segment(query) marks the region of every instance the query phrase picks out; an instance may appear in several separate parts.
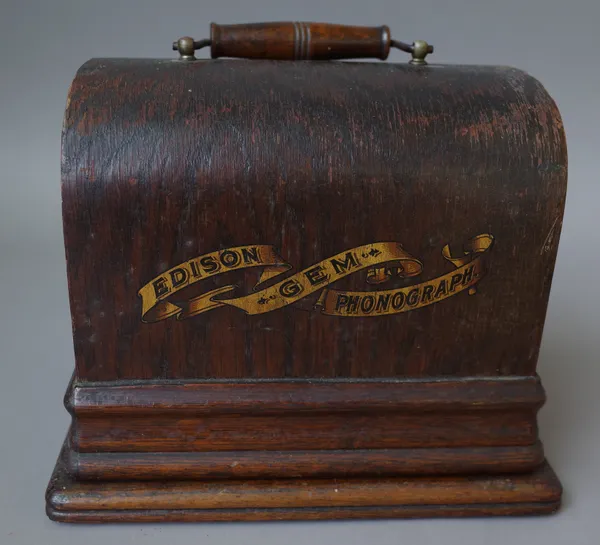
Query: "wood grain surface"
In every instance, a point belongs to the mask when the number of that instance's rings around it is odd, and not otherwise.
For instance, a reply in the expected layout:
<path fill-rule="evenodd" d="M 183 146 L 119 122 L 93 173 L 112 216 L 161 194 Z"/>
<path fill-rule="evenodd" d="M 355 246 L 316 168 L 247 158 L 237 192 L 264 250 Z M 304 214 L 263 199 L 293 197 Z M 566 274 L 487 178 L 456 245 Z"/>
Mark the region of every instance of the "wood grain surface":
<path fill-rule="evenodd" d="M 545 461 L 535 416 L 546 398 L 535 371 L 561 226 L 566 187 L 566 143 L 557 107 L 538 81 L 521 71 L 505 67 L 408 65 L 314 62 L 95 59 L 80 68 L 69 92 L 62 139 L 63 217 L 76 366 L 64 403 L 74 419 L 47 493 L 47 512 L 51 519 L 70 522 L 317 519 L 553 513 L 560 505 L 561 485 Z M 365 52 L 388 55 L 388 29 L 268 26 L 213 27 L 214 56 L 243 52 L 259 57 L 275 44 L 282 59 L 346 53 L 360 41 Z"/>
<path fill-rule="evenodd" d="M 362 475 L 481 473 L 531 471 L 543 461 L 543 450 L 538 438 L 536 415 L 544 400 L 544 392 L 538 377 L 501 377 L 463 379 L 363 381 L 350 380 L 234 381 L 146 381 L 103 383 L 71 383 L 65 402 L 73 417 L 66 454 L 70 474 L 80 479 L 178 479 L 347 476 Z"/>
<path fill-rule="evenodd" d="M 77 373 L 79 380 L 243 378 L 368 378 L 532 375 L 535 369 L 562 220 L 566 181 L 566 149 L 563 129 L 555 104 L 535 79 L 513 68 L 320 62 L 126 60 L 91 60 L 81 68 L 70 89 L 63 134 L 63 212 Z M 174 266 L 205 253 L 248 244 L 271 245 L 296 272 L 346 250 L 375 242 L 397 242 L 424 265 L 420 278 L 395 279 L 389 287 L 401 287 L 449 273 L 453 267 L 440 253 L 446 243 L 459 256 L 466 241 L 484 232 L 494 236 L 494 245 L 484 258 L 486 271 L 473 296 L 463 292 L 426 307 L 400 314 L 364 318 L 328 316 L 313 308 L 314 299 L 254 317 L 235 307 L 222 307 L 182 321 L 173 317 L 153 323 L 142 323 L 139 288 Z M 233 271 L 195 284 L 175 298 L 184 302 L 204 291 L 236 283 L 238 293 L 251 293 L 259 273 Z M 336 283 L 336 289 L 369 290 L 363 274 L 353 274 Z"/>
<path fill-rule="evenodd" d="M 538 442 L 531 445 L 519 446 L 475 447 L 452 447 L 388 449 L 300 450 L 275 451 L 271 450 L 254 451 L 170 452 L 104 452 L 84 453 L 73 450 L 70 444 L 65 464 L 71 476 L 81 480 L 155 480 L 257 479 L 344 477 L 365 477 L 421 475 L 465 475 L 527 472 L 536 469 L 545 460 L 542 445 Z"/>
<path fill-rule="evenodd" d="M 410 477 L 379 479 L 298 480 L 187 482 L 121 482 L 79 483 L 71 481 L 59 462 L 47 492 L 47 513 L 52 519 L 67 522 L 154 521 L 282 520 L 286 519 L 383 518 L 437 516 L 457 516 L 538 514 L 554 512 L 559 507 L 561 488 L 551 468 L 546 463 L 533 473 L 495 476 L 447 477 Z"/>

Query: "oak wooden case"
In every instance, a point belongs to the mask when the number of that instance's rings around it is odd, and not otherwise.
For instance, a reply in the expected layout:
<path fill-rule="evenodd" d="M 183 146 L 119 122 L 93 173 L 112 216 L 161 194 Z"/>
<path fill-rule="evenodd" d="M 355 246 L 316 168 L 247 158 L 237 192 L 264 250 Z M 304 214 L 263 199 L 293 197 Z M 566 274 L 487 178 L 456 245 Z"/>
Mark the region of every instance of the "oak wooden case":
<path fill-rule="evenodd" d="M 52 519 L 73 522 L 447 516 L 548 513 L 558 508 L 562 489 L 545 460 L 535 418 L 545 399 L 536 366 L 559 236 L 566 189 L 566 146 L 560 116 L 552 99 L 535 79 L 514 68 L 328 62 L 103 59 L 86 62 L 70 88 L 64 125 L 62 155 L 63 215 L 76 367 L 65 401 L 73 421 L 47 493 L 47 512 Z"/>

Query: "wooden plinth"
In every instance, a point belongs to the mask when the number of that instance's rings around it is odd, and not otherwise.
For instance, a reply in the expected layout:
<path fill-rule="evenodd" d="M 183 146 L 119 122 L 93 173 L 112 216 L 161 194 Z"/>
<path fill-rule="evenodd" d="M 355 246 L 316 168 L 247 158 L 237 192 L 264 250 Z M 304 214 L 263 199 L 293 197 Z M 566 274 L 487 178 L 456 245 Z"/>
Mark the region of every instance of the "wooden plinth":
<path fill-rule="evenodd" d="M 554 472 L 546 462 L 531 473 L 500 475 L 378 478 L 374 479 L 286 479 L 231 481 L 116 481 L 110 482 L 76 481 L 67 473 L 61 456 L 52 476 L 46 497 L 46 512 L 52 520 L 64 522 L 162 522 L 350 519 L 369 518 L 459 517 L 504 515 L 533 515 L 554 513 L 560 506 L 561 486 Z"/>
<path fill-rule="evenodd" d="M 156 382 L 71 384 L 65 403 L 74 418 L 47 492 L 47 513 L 54 520 L 72 522 L 262 520 L 515 515 L 552 513 L 559 505 L 562 487 L 545 460 L 537 432 L 536 414 L 545 397 L 538 377 L 501 378 L 382 381 L 239 382 Z"/>
<path fill-rule="evenodd" d="M 73 417 L 65 458 L 66 469 L 77 481 L 166 480 L 224 480 L 312 478 L 361 478 L 456 474 L 505 474 L 531 472 L 544 461 L 543 449 L 537 435 L 536 414 L 545 397 L 538 377 L 463 379 L 373 382 L 324 381 L 231 383 L 148 383 L 71 384 L 66 404 Z"/>

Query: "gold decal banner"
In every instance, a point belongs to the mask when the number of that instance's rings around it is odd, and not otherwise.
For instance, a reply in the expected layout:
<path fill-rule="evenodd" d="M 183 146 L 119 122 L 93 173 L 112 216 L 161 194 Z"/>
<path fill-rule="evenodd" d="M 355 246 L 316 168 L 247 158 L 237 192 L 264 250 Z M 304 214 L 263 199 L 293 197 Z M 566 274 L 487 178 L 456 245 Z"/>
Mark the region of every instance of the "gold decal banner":
<path fill-rule="evenodd" d="M 138 293 L 142 300 L 142 321 L 156 322 L 173 316 L 184 319 L 224 306 L 236 307 L 251 315 L 263 314 L 291 305 L 309 296 L 319 293 L 315 307 L 325 315 L 351 317 L 381 316 L 401 313 L 436 303 L 465 290 L 475 294 L 475 285 L 483 276 L 482 255 L 493 246 L 493 235 L 483 234 L 469 240 L 462 256 L 453 257 L 447 244 L 442 250 L 442 256 L 456 268 L 437 278 L 407 287 L 384 290 L 362 291 L 346 291 L 329 289 L 330 285 L 359 271 L 366 271 L 366 283 L 376 285 L 386 283 L 395 277 L 406 278 L 421 275 L 423 263 L 406 252 L 400 244 L 395 242 L 382 242 L 364 245 L 342 252 L 289 276 L 284 276 L 292 267 L 279 256 L 271 245 L 253 245 L 234 247 L 198 256 L 165 272 L 142 287 Z M 183 302 L 175 294 L 198 282 L 225 273 L 261 266 L 261 275 L 252 293 L 233 297 L 236 286 L 229 285 L 214 289 Z"/>

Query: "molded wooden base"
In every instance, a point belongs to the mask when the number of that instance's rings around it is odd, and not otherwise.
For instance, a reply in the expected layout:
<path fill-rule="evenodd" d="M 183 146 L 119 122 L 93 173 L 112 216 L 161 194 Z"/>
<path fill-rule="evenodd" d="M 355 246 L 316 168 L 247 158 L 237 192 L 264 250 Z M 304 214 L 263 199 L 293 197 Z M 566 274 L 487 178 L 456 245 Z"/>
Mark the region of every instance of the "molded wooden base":
<path fill-rule="evenodd" d="M 367 479 L 289 479 L 226 481 L 76 482 L 66 472 L 60 458 L 47 490 L 47 514 L 53 520 L 64 522 L 144 522 L 276 520 L 439 517 L 550 514 L 560 507 L 561 485 L 547 462 L 531 473 L 489 476 L 472 476 L 412 477 Z"/>
<path fill-rule="evenodd" d="M 441 379 L 372 381 L 322 380 L 301 381 L 199 382 L 152 381 L 70 384 L 66 404 L 73 417 L 65 459 L 66 470 L 77 481 L 88 481 L 248 479 L 381 478 L 407 475 L 500 474 L 531 472 L 545 460 L 537 433 L 536 414 L 544 399 L 544 392 L 538 377 L 447 378 Z"/>
<path fill-rule="evenodd" d="M 47 492 L 47 512 L 51 519 L 69 522 L 265 520 L 517 515 L 552 513 L 560 506 L 561 485 L 544 459 L 543 447 L 537 436 L 536 414 L 545 397 L 538 376 L 374 381 L 344 381 L 158 382 L 72 383 L 65 402 L 74 419 Z"/>

